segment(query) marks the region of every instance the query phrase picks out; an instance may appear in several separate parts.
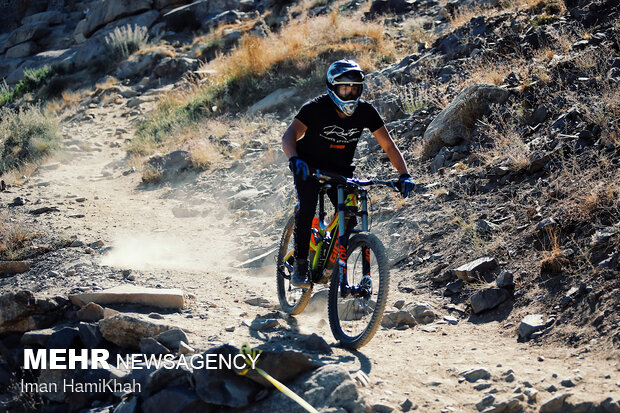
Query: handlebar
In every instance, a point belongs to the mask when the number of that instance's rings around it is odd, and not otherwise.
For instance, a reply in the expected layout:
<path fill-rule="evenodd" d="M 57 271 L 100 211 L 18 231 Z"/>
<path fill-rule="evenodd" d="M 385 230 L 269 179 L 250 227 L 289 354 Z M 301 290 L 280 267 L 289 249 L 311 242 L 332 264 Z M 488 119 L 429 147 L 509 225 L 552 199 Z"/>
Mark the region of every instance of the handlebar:
<path fill-rule="evenodd" d="M 398 180 L 393 181 L 379 180 L 375 179 L 371 180 L 364 179 L 350 178 L 337 174 L 329 172 L 324 172 L 317 169 L 312 172 L 312 174 L 320 183 L 333 183 L 355 187 L 360 187 L 376 185 L 380 185 L 392 188 L 395 192 L 399 192 L 397 187 L 398 183 Z"/>

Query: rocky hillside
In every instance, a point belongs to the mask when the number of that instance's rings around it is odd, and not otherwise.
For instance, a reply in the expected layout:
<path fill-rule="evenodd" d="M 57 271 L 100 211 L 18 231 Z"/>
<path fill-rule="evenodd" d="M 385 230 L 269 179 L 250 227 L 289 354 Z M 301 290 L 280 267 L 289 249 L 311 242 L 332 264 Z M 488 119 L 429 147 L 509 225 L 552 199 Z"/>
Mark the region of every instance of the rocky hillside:
<path fill-rule="evenodd" d="M 297 407 L 256 378 L 203 374 L 199 370 L 147 375 L 140 371 L 96 370 L 97 378 L 21 370 L 23 348 L 109 348 L 113 353 L 228 354 L 240 336 L 289 362 L 290 370 L 281 372 L 275 360 L 266 368 L 322 411 L 618 412 L 619 406 L 620 292 L 620 7 L 615 0 L 527 0 L 512 2 L 477 0 L 373 0 L 331 1 L 223 0 L 213 1 L 145 0 L 61 2 L 11 1 L 0 5 L 0 69 L 3 117 L 40 104 L 59 121 L 59 156 L 52 162 L 4 174 L 0 203 L 0 291 L 0 385 L 3 407 L 12 411 L 137 411 L 209 409 L 213 411 L 291 411 Z M 388 247 L 394 292 L 382 328 L 361 358 L 336 347 L 328 338 L 304 333 L 274 305 L 273 255 L 295 197 L 280 143 L 282 133 L 303 101 L 322 91 L 325 62 L 350 55 L 360 60 L 370 74 L 364 97 L 380 109 L 418 184 L 414 198 L 405 201 L 384 191 L 372 193 L 372 228 Z M 53 384 L 72 377 L 89 383 L 102 378 L 141 382 L 146 390 L 125 395 L 19 392 L 19 380 Z M 357 175 L 390 179 L 396 172 L 369 133 L 359 144 Z M 414 348 L 427 377 L 396 378 L 403 368 L 390 358 L 403 342 Z M 294 36 L 311 37 L 313 26 L 333 40 L 309 48 Z M 136 265 L 136 248 L 130 241 L 148 245 L 150 268 Z M 106 302 L 117 287 L 130 288 L 129 304 Z M 280 59 L 257 51 L 275 45 L 289 53 Z M 205 273 L 218 278 L 217 286 L 195 285 Z M 452 365 L 442 368 L 423 364 L 436 356 Z M 463 353 L 447 350 L 460 333 Z M 165 300 L 164 308 L 139 307 L 148 301 Z M 483 364 L 472 370 L 461 368 L 461 359 Z M 565 373 L 561 369 L 577 360 L 585 364 Z M 377 371 L 377 380 L 364 365 L 364 356 Z M 1 153 L 17 153 L 5 139 Z M 550 354 L 570 354 L 564 359 L 550 360 Z M 138 227 L 149 235 L 133 239 Z M 230 395 L 217 386 L 223 382 L 232 390 Z M 169 254 L 174 258 L 163 264 L 157 260 Z"/>

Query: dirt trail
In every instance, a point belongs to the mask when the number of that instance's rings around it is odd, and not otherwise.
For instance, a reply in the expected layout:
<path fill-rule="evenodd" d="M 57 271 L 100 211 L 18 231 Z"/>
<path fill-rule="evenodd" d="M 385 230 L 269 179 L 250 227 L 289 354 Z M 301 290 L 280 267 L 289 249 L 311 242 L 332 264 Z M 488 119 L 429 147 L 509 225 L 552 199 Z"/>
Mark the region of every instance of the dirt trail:
<path fill-rule="evenodd" d="M 139 189 L 140 173 L 122 174 L 130 168 L 121 145 L 132 135 L 134 117 L 123 103 L 88 108 L 73 121 L 63 123 L 64 142 L 68 149 L 58 157 L 60 165 L 40 169 L 30 180 L 32 198 L 40 199 L 41 206 L 57 206 L 61 212 L 42 217 L 51 227 L 89 243 L 100 240 L 113 248 L 110 254 L 99 258 L 101 264 L 137 271 L 136 285 L 178 287 L 193 295 L 188 309 L 180 313 L 165 314 L 166 319 L 191 331 L 192 344 L 197 350 L 223 343 L 240 344 L 246 340 L 255 345 L 267 340 L 278 341 L 304 349 L 295 339 L 301 334 L 317 333 L 333 344 L 325 312 L 305 313 L 293 319 L 284 318 L 279 321 L 285 328 L 268 335 L 251 331 L 248 326 L 257 315 L 264 315 L 276 309 L 251 306 L 243 301 L 257 295 L 277 304 L 273 267 L 258 271 L 234 269 L 230 251 L 235 251 L 235 240 L 244 235 L 245 228 L 238 228 L 232 218 L 220 210 L 220 204 L 214 194 L 202 193 L 183 194 L 170 188 Z M 475 405 L 490 391 L 499 402 L 518 396 L 530 385 L 538 391 L 537 402 L 529 406 L 524 395 L 526 411 L 538 411 L 541 402 L 566 391 L 582 395 L 587 400 L 600 401 L 609 396 L 618 396 L 620 380 L 618 359 L 606 359 L 604 354 L 580 353 L 568 348 L 546 348 L 516 341 L 515 326 L 504 326 L 502 322 L 475 324 L 462 317 L 456 325 L 441 322 L 405 330 L 380 330 L 372 341 L 359 352 L 350 352 L 334 347 L 334 353 L 322 361 L 343 363 L 352 373 L 362 369 L 369 377 L 369 384 L 359 389 L 369 402 L 386 404 L 397 408 L 407 399 L 421 412 L 476 411 Z M 440 316 L 449 314 L 441 296 L 414 296 L 398 292 L 395 287 L 402 274 L 394 270 L 389 305 L 400 299 L 429 302 Z M 491 372 L 491 379 L 470 383 L 461 379 L 459 373 L 468 369 L 481 367 Z M 172 208 L 189 204 L 198 206 L 204 216 L 189 218 L 174 218 Z M 572 388 L 563 387 L 560 381 L 570 379 L 576 386 Z M 475 390 L 473 386 L 488 382 L 488 389 Z M 555 393 L 546 391 L 552 385 L 558 389 Z"/>

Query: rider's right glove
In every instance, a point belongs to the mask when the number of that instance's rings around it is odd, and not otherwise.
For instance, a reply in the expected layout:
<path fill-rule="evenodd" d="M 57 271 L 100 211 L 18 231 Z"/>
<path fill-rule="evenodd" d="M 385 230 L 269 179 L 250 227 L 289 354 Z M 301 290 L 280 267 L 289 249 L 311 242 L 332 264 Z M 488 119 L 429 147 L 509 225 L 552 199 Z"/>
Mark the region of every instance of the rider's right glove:
<path fill-rule="evenodd" d="M 404 173 L 406 174 L 401 174 L 398 181 L 398 189 L 403 197 L 403 198 L 407 198 L 410 192 L 414 190 L 415 186 L 415 184 L 408 173 Z"/>
<path fill-rule="evenodd" d="M 294 175 L 298 175 L 302 180 L 306 180 L 310 172 L 307 163 L 297 156 L 292 156 L 289 160 L 289 168 L 293 173 Z"/>

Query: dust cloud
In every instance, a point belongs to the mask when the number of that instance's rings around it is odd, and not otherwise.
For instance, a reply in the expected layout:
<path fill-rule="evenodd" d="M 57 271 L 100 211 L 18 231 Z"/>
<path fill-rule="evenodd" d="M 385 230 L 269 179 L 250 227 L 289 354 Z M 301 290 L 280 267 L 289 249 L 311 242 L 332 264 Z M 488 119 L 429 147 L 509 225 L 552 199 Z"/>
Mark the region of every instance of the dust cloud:
<path fill-rule="evenodd" d="M 141 234 L 125 234 L 117 236 L 112 243 L 113 247 L 102 259 L 102 264 L 117 268 L 141 270 L 174 270 L 198 272 L 220 270 L 229 268 L 234 261 L 234 257 L 231 257 L 226 242 L 217 242 L 213 240 L 204 240 L 171 236 L 165 233 L 145 233 Z"/>

